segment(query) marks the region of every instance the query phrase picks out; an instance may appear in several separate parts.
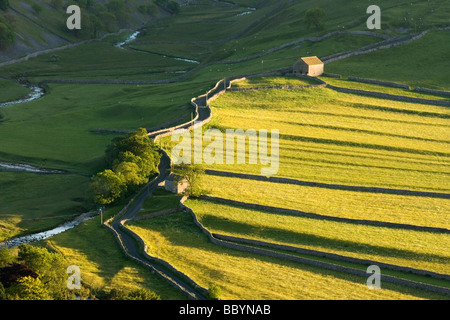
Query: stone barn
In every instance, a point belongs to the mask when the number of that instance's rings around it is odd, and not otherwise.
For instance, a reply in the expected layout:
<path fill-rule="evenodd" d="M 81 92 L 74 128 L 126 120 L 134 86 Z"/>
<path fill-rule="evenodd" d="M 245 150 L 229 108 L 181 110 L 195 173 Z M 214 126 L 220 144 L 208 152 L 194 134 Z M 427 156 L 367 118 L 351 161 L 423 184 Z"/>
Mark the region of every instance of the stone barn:
<path fill-rule="evenodd" d="M 307 75 L 313 77 L 322 75 L 324 71 L 324 64 L 318 57 L 314 56 L 310 57 L 304 57 L 302 58 L 294 64 L 293 69 L 293 73 L 296 74 L 302 74 Z"/>
<path fill-rule="evenodd" d="M 166 190 L 175 194 L 182 194 L 187 189 L 188 185 L 188 183 L 186 179 L 180 179 L 180 177 L 172 173 L 166 178 L 164 185 L 165 190 Z"/>

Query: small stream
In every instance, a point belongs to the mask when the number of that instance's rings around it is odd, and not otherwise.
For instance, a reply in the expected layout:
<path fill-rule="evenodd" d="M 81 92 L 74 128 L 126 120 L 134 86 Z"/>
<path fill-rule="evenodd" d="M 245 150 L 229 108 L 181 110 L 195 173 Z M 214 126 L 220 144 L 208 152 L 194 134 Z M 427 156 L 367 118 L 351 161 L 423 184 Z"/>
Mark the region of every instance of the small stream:
<path fill-rule="evenodd" d="M 57 170 L 41 169 L 30 165 L 24 164 L 17 164 L 5 162 L 0 162 L 0 171 L 4 170 L 5 171 L 28 172 L 32 173 L 53 174 L 61 174 L 65 173 L 65 172 Z"/>
<path fill-rule="evenodd" d="M 200 64 L 200 62 L 198 61 L 184 58 L 174 57 L 169 57 L 175 60 L 182 61 L 195 64 Z M 166 55 L 165 57 L 167 57 Z"/>
<path fill-rule="evenodd" d="M 126 39 L 122 42 L 120 42 L 114 45 L 116 47 L 123 49 L 125 49 L 124 46 L 133 41 L 137 39 L 137 38 L 141 32 L 142 31 L 137 31 L 132 34 Z M 195 64 L 200 64 L 200 62 L 195 60 L 183 58 L 182 57 L 168 56 L 163 54 L 151 52 L 146 52 L 148 53 L 155 54 L 165 57 L 163 58 L 168 58 L 180 61 L 182 61 Z M 141 52 L 145 52 L 147 51 L 141 50 L 137 50 Z"/>
<path fill-rule="evenodd" d="M 59 226 L 47 231 L 40 232 L 33 234 L 15 238 L 13 238 L 3 242 L 0 242 L 0 248 L 6 244 L 8 248 L 16 247 L 24 244 L 28 244 L 34 242 L 46 239 L 50 237 L 64 232 L 68 230 L 73 228 L 83 222 L 91 219 L 95 217 L 98 213 L 88 212 L 90 213 L 85 213 L 79 216 L 73 220 L 62 224 Z"/>
<path fill-rule="evenodd" d="M 252 13 L 257 9 L 255 8 L 250 8 L 250 7 L 246 9 L 249 11 L 245 11 L 236 15 L 237 16 L 242 16 L 247 15 Z"/>
<path fill-rule="evenodd" d="M 124 49 L 124 46 L 130 42 L 136 40 L 140 33 L 140 31 L 135 31 L 137 32 L 132 33 L 127 39 L 122 42 L 120 42 L 115 45 L 116 47 Z"/>
<path fill-rule="evenodd" d="M 52 229 L 37 233 L 10 239 L 0 243 L 0 248 L 7 245 L 9 248 L 38 241 L 43 240 L 71 229 L 85 221 L 90 220 L 99 214 L 96 212 L 89 212 L 81 215 L 70 221 L 64 223 Z M 47 174 L 60 174 L 65 172 L 55 170 L 43 169 L 24 164 L 17 164 L 4 162 L 0 162 L 0 171 L 17 171 Z M 24 103 L 32 101 L 42 97 L 45 93 L 44 89 L 34 85 L 26 86 L 30 89 L 30 93 L 24 98 L 8 102 L 0 103 L 0 107 Z M 133 33 L 126 39 L 122 42 L 115 44 L 116 47 L 124 49 L 124 46 L 132 41 L 136 40 L 140 33 L 140 30 Z M 200 62 L 193 60 L 175 57 L 169 57 L 178 60 L 185 61 L 191 63 L 199 64 Z M 186 71 L 178 71 L 182 73 Z"/>
<path fill-rule="evenodd" d="M 31 86 L 24 85 L 30 89 L 30 93 L 25 97 L 21 99 L 0 103 L 0 107 L 4 107 L 6 106 L 24 103 L 32 101 L 37 99 L 43 96 L 45 93 L 44 89 L 40 87 L 33 85 L 29 85 Z"/>

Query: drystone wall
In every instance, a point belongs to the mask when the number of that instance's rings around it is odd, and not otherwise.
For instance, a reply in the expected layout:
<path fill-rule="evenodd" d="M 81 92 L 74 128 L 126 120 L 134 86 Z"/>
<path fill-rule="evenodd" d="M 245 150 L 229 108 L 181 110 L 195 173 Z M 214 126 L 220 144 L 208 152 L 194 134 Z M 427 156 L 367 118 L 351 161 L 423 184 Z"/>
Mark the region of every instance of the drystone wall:
<path fill-rule="evenodd" d="M 450 229 L 432 227 L 420 226 L 374 220 L 360 219 L 356 219 L 339 217 L 323 215 L 314 213 L 291 209 L 246 202 L 204 195 L 199 198 L 203 199 L 223 203 L 235 206 L 244 207 L 275 213 L 287 214 L 300 217 L 306 217 L 308 218 L 356 224 L 369 225 L 381 227 L 394 228 L 412 230 L 429 232 L 450 233 Z"/>
<path fill-rule="evenodd" d="M 200 229 L 210 240 L 214 244 L 229 248 L 247 252 L 255 254 L 259 254 L 273 257 L 285 260 L 297 262 L 331 270 L 352 274 L 366 278 L 368 278 L 368 274 L 364 271 L 333 264 L 291 255 L 248 245 L 245 245 L 234 242 L 219 239 L 201 224 L 193 210 L 183 204 L 188 197 L 184 197 L 181 202 L 188 213 L 190 213 L 195 223 Z M 382 273 L 380 280 L 383 282 L 388 282 L 417 288 L 445 294 L 450 294 L 450 289 L 435 286 L 416 282 L 384 275 Z M 249 240 L 240 238 L 239 240 L 243 242 Z"/>
<path fill-rule="evenodd" d="M 410 86 L 403 84 L 392 82 L 385 81 L 372 79 L 368 79 L 356 77 L 349 76 L 348 79 L 349 80 L 359 82 L 372 84 L 376 84 L 386 86 L 392 87 L 405 89 L 410 90 Z"/>
<path fill-rule="evenodd" d="M 425 88 L 417 87 L 413 89 L 416 91 L 426 93 L 440 95 L 446 96 L 450 96 L 450 92 L 449 91 L 437 90 Z"/>
<path fill-rule="evenodd" d="M 339 87 L 332 85 L 328 84 L 327 87 L 339 92 L 366 95 L 372 96 L 378 98 L 394 100 L 406 102 L 418 103 L 435 105 L 440 106 L 450 106 L 450 101 L 440 100 L 436 100 L 421 98 L 410 97 L 401 95 L 396 95 L 384 93 L 379 92 L 347 88 Z"/>

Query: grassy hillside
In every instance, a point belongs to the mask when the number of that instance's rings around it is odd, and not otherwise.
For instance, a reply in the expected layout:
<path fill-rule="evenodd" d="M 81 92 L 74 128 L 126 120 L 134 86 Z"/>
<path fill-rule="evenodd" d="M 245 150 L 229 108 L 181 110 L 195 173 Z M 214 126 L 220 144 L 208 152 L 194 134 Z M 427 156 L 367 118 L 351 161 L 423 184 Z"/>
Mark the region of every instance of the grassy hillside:
<path fill-rule="evenodd" d="M 185 272 L 200 284 L 208 288 L 210 284 L 218 284 L 222 289 L 222 298 L 236 300 L 249 299 L 266 300 L 351 299 L 418 299 L 427 297 L 414 290 L 402 289 L 404 293 L 395 292 L 400 288 L 386 284 L 386 288 L 380 291 L 367 290 L 364 281 L 357 277 L 324 270 L 296 263 L 278 260 L 273 258 L 241 252 L 217 246 L 208 241 L 206 237 L 194 224 L 190 215 L 183 212 L 171 215 L 134 223 L 130 228 L 141 235 L 149 247 L 149 254 L 156 256 L 168 261 L 181 270 Z"/>
<path fill-rule="evenodd" d="M 341 61 L 331 63 L 326 65 L 327 71 L 341 74 L 345 76 L 353 76 L 400 82 L 416 87 L 423 87 L 435 89 L 450 90 L 450 79 L 448 73 L 442 73 L 441 70 L 450 68 L 450 63 L 448 59 L 449 44 L 447 40 L 449 31 L 434 31 L 429 33 L 417 41 L 387 50 L 378 51 L 370 54 L 352 57 Z"/>
<path fill-rule="evenodd" d="M 46 0 L 33 1 L 29 0 L 10 0 L 8 10 L 0 12 L 14 29 L 16 41 L 14 45 L 6 50 L 0 51 L 0 61 L 4 61 L 37 51 L 58 47 L 70 43 L 74 43 L 93 38 L 99 37 L 107 33 L 117 32 L 121 29 L 135 29 L 156 18 L 168 14 L 164 7 L 159 7 L 153 4 L 153 1 L 136 0 L 120 1 L 115 2 L 123 5 L 117 11 L 108 6 L 111 1 L 90 0 L 91 6 L 85 7 L 80 2 L 69 0 L 60 1 Z M 82 18 L 82 29 L 77 32 L 67 29 L 66 22 L 69 16 L 66 12 L 66 8 L 71 4 L 75 4 L 81 6 Z M 154 10 L 148 12 L 138 7 L 150 5 L 154 6 Z"/>
<path fill-rule="evenodd" d="M 0 103 L 9 101 L 17 99 L 22 97 L 28 94 L 29 90 L 25 87 L 21 85 L 11 81 L 3 79 L 0 79 Z"/>
<path fill-rule="evenodd" d="M 361 223 L 334 221 L 334 218 L 366 220 L 448 229 L 449 202 L 447 198 L 401 194 L 380 193 L 356 188 L 352 191 L 339 189 L 338 185 L 379 187 L 395 189 L 449 192 L 449 185 L 447 180 L 449 114 L 446 107 L 373 98 L 361 95 L 339 93 L 325 89 L 268 90 L 229 92 L 212 102 L 214 120 L 206 127 L 218 129 L 224 133 L 226 128 L 257 129 L 277 128 L 280 132 L 280 169 L 277 176 L 293 178 L 308 182 L 324 182 L 334 186 L 318 186 L 260 181 L 250 178 L 240 178 L 206 175 L 202 177 L 202 187 L 209 195 L 254 204 L 296 210 L 323 216 L 315 219 L 244 206 L 232 205 L 205 200 L 188 200 L 187 205 L 194 210 L 202 224 L 211 232 L 326 252 L 448 274 L 449 257 L 442 253 L 448 251 L 450 240 L 447 233 L 405 230 L 399 227 L 372 226 Z M 297 84 L 297 80 L 290 78 L 269 77 L 265 78 L 251 78 L 235 85 L 244 88 L 280 84 Z M 262 164 L 250 165 L 226 164 L 204 165 L 208 169 L 259 175 Z M 449 283 L 437 280 L 435 284 L 445 287 Z M 138 229 L 145 238 L 150 231 Z M 177 144 L 167 139 L 166 146 Z M 175 257 L 168 258 L 175 263 L 179 263 Z M 408 274 L 394 275 L 409 278 Z M 382 91 L 393 90 L 384 86 Z M 420 282 L 429 280 L 413 278 Z M 170 250 L 168 243 L 163 250 Z M 195 271 L 184 266 L 183 270 Z M 368 89 L 361 85 L 359 89 Z"/>
<path fill-rule="evenodd" d="M 158 15 L 139 12 L 138 6 L 148 1 L 128 0 L 127 4 L 129 20 L 97 35 L 129 27 L 123 34 L 38 56 L 21 63 L 0 67 L 1 77 L 24 78 L 32 82 L 67 80 L 94 80 L 105 84 L 51 83 L 45 85 L 46 96 L 32 102 L 0 108 L 0 161 L 25 163 L 41 167 L 67 170 L 75 174 L 56 176 L 0 171 L 0 235 L 0 239 L 53 227 L 86 209 L 88 177 L 104 167 L 104 149 L 118 133 L 113 131 L 174 125 L 190 120 L 193 109 L 189 100 L 206 92 L 221 78 L 267 71 L 290 66 L 301 56 L 312 55 L 323 57 L 375 44 L 383 40 L 373 35 L 347 33 L 351 31 L 366 31 L 366 8 L 371 3 L 352 0 L 290 1 L 260 0 L 212 1 L 191 1 L 175 16 L 160 8 Z M 448 192 L 448 108 L 338 93 L 329 89 L 228 93 L 212 104 L 214 118 L 210 125 L 219 129 L 233 128 L 280 129 L 280 176 L 318 182 L 403 189 L 433 192 Z M 186 271 L 207 288 L 213 277 L 226 289 L 225 298 L 283 299 L 340 299 L 344 298 L 383 299 L 433 298 L 437 296 L 393 286 L 377 293 L 369 292 L 360 279 L 285 262 L 218 248 L 207 241 L 187 216 L 179 214 L 137 224 L 133 227 L 149 243 L 160 242 L 161 256 Z M 401 46 L 326 64 L 325 71 L 343 74 L 344 79 L 328 79 L 335 85 L 435 99 L 448 100 L 444 97 L 351 82 L 345 77 L 356 76 L 403 82 L 413 86 L 449 89 L 446 31 L 435 30 L 448 25 L 449 1 L 439 0 L 428 1 L 384 0 L 377 3 L 382 8 L 382 29 L 376 32 L 384 36 L 405 36 L 432 28 L 424 38 Z M 417 259 L 421 267 L 446 272 L 447 255 L 437 252 L 448 247 L 447 235 L 388 232 L 382 228 L 361 227 L 358 231 L 368 234 L 361 244 L 354 234 L 338 239 L 340 227 L 350 232 L 352 228 L 341 224 L 328 224 L 327 235 L 305 231 L 305 224 L 314 229 L 323 225 L 289 220 L 295 230 L 272 231 L 278 228 L 266 212 L 254 217 L 255 225 L 241 231 L 232 229 L 244 225 L 245 209 L 191 201 L 210 229 L 232 234 L 314 247 L 350 255 L 370 257 L 406 265 Z M 366 218 L 448 228 L 448 200 L 322 189 L 206 176 L 203 185 L 217 196 L 286 207 L 346 218 Z M 96 220 L 91 220 L 42 244 L 63 253 L 87 272 L 86 284 L 97 290 L 119 286 L 144 286 L 154 290 L 165 299 L 181 299 L 180 294 L 152 274 L 129 261 L 121 254 L 111 233 Z M 11 8 L 3 14 L 15 21 L 16 45 L 0 54 L 0 62 L 31 52 L 82 41 L 91 36 L 76 36 L 61 29 L 68 15 L 51 6 L 51 0 L 10 0 Z M 327 11 L 324 30 L 307 29 L 304 17 L 306 10 L 318 5 Z M 27 89 L 3 78 L 0 82 L 0 101 L 15 99 L 27 93 Z M 296 78 L 252 78 L 235 86 L 248 87 L 258 85 L 304 83 Z M 148 200 L 144 214 L 175 206 L 177 198 L 159 195 Z M 214 169 L 259 174 L 261 166 L 225 166 L 209 166 Z M 138 28 L 141 32 L 138 38 L 121 49 L 114 46 Z M 119 84 L 128 80 L 155 81 L 173 79 L 169 84 Z M 106 210 L 108 218 L 123 207 L 125 202 Z M 221 214 L 229 211 L 235 221 L 225 222 Z M 375 244 L 376 234 L 387 237 L 382 244 Z M 400 248 L 405 239 L 411 239 L 411 247 Z M 43 8 L 38 14 L 31 6 L 36 2 Z M 309 284 L 299 290 L 298 279 Z M 297 242 L 289 236 L 304 234 Z M 256 280 L 251 279 L 259 270 L 262 276 Z M 321 292 L 324 287 L 331 288 L 328 295 Z M 323 37 L 335 31 L 348 32 Z M 428 64 L 430 53 L 436 63 Z M 273 278 L 272 270 L 278 270 L 277 278 Z M 317 240 L 327 238 L 324 245 Z M 159 254 L 152 246 L 151 254 Z"/>

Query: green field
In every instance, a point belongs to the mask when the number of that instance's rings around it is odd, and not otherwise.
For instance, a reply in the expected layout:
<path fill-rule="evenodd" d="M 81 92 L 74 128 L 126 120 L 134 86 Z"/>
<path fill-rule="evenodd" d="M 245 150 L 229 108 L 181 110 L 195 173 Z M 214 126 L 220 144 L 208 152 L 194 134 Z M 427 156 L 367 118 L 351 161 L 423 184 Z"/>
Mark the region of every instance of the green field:
<path fill-rule="evenodd" d="M 103 129 L 134 130 L 140 127 L 152 128 L 179 118 L 175 124 L 187 121 L 192 110 L 184 98 L 186 94 L 179 86 L 180 93 L 172 95 L 168 103 L 165 88 L 161 86 L 113 85 L 49 85 L 48 95 L 27 104 L 9 106 L 2 108 L 1 113 L 4 121 L 0 127 L 0 135 L 8 138 L 3 141 L 0 153 L 0 159 L 7 161 L 25 162 L 35 165 L 50 168 L 55 168 L 84 173 L 93 173 L 103 166 L 103 157 L 106 147 L 117 133 L 103 134 L 95 133 L 95 129 Z"/>
<path fill-rule="evenodd" d="M 186 204 L 195 211 L 200 221 L 211 232 L 283 244 L 359 258 L 408 267 L 412 267 L 412 260 L 415 268 L 446 274 L 450 271 L 449 265 L 450 257 L 447 253 L 450 245 L 450 238 L 448 234 L 431 233 L 346 223 L 299 217 L 267 211 L 254 210 L 243 207 L 226 205 L 202 200 L 191 200 Z"/>
<path fill-rule="evenodd" d="M 151 290 L 157 293 L 163 300 L 185 299 L 185 296 L 171 286 L 164 280 L 139 264 L 128 259 L 121 250 L 118 245 L 117 241 L 112 233 L 100 224 L 99 217 L 85 222 L 75 228 L 55 236 L 39 244 L 64 255 L 68 263 L 78 265 L 82 271 L 82 277 L 83 285 L 88 287 L 95 294 L 99 294 L 101 290 L 107 292 L 113 289 L 135 289 L 143 287 Z M 106 210 L 105 217 L 110 217 L 111 213 Z M 117 212 L 117 208 L 113 208 L 112 212 Z"/>
<path fill-rule="evenodd" d="M 316 55 L 321 58 L 378 43 L 381 38 L 365 34 L 336 34 L 320 41 L 316 39 L 336 31 L 366 31 L 367 4 L 357 0 L 287 1 L 266 0 L 212 1 L 207 0 L 183 6 L 179 15 L 162 15 L 149 22 L 136 12 L 132 25 L 142 31 L 138 39 L 122 49 L 113 46 L 132 32 L 32 58 L 27 61 L 0 68 L 1 77 L 26 79 L 33 83 L 47 80 L 45 96 L 34 101 L 0 108 L 0 161 L 29 164 L 41 168 L 66 170 L 68 175 L 48 175 L 0 171 L 0 240 L 52 228 L 90 209 L 88 187 L 91 175 L 105 168 L 105 150 L 120 130 L 167 127 L 190 121 L 194 109 L 188 102 L 213 87 L 218 80 L 290 67 L 302 56 Z M 450 194 L 449 174 L 450 116 L 447 107 L 390 100 L 337 92 L 329 88 L 228 92 L 212 103 L 213 120 L 203 129 L 278 129 L 280 133 L 280 161 L 277 176 L 305 181 L 360 187 L 374 187 Z M 214 282 L 223 288 L 223 299 L 449 299 L 441 295 L 386 283 L 381 291 L 368 290 L 363 278 L 301 264 L 220 247 L 209 242 L 187 213 L 178 213 L 129 224 L 145 240 L 150 254 L 168 261 L 206 288 Z M 434 271 L 448 274 L 450 240 L 447 233 L 415 231 L 295 217 L 190 198 L 187 202 L 208 229 L 214 232 L 295 246 Z M 423 38 L 400 46 L 325 64 L 325 71 L 343 75 L 342 79 L 321 77 L 332 85 L 415 97 L 449 101 L 448 97 L 349 81 L 347 77 L 354 76 L 400 82 L 413 86 L 450 90 L 447 31 L 437 30 L 448 26 L 449 1 L 439 0 L 420 2 L 380 0 L 377 4 L 382 8 L 382 34 L 403 37 L 426 30 L 430 30 Z M 333 189 L 204 175 L 201 186 L 213 196 L 314 213 L 330 217 L 373 220 L 449 229 L 449 199 Z M 95 218 L 39 244 L 63 253 L 70 262 L 83 268 L 83 284 L 97 292 L 119 287 L 136 288 L 142 286 L 154 291 L 164 299 L 182 299 L 186 298 L 161 279 L 123 255 L 113 235 Z M 12 7 L 42 24 L 46 30 L 17 13 L 15 30 L 23 43 L 44 45 L 50 33 L 62 35 L 75 42 L 81 40 L 60 30 L 65 14 L 57 15 L 48 0 L 41 1 L 43 11 L 38 15 L 31 12 L 32 1 L 11 1 Z M 249 78 L 232 86 L 243 88 L 272 85 L 315 85 L 313 80 L 278 76 Z M 158 189 L 145 203 L 140 216 L 178 207 L 179 197 Z M 23 97 L 29 90 L 11 81 L 0 79 L 0 103 Z M 305 11 L 317 5 L 326 9 L 325 29 L 320 31 L 305 26 Z M 262 164 L 252 165 L 206 165 L 210 169 L 260 175 Z M 121 210 L 129 199 L 123 199 L 120 203 L 105 209 L 105 220 Z M 119 83 L 131 80 L 159 82 L 169 79 L 172 83 L 132 85 Z M 59 80 L 96 81 L 105 84 L 55 83 Z M 146 1 L 131 0 L 126 2 L 131 11 Z M 160 144 L 169 150 L 176 143 L 167 138 Z"/>
<path fill-rule="evenodd" d="M 447 96 L 435 94 L 431 94 L 415 91 L 414 88 L 409 89 L 405 89 L 392 87 L 385 85 L 381 85 L 365 83 L 355 81 L 343 78 L 338 79 L 329 77 L 319 77 L 324 81 L 329 84 L 337 87 L 353 89 L 386 93 L 387 94 L 417 98 L 435 100 L 449 101 L 449 97 Z"/>
<path fill-rule="evenodd" d="M 450 201 L 446 199 L 390 194 L 386 194 L 358 191 L 339 190 L 331 188 L 294 185 L 281 183 L 258 181 L 247 179 L 213 176 L 205 175 L 202 179 L 202 184 L 209 194 L 213 196 L 264 205 L 279 207 L 313 213 L 331 217 L 372 220 L 449 229 L 448 213 L 450 209 Z"/>
<path fill-rule="evenodd" d="M 377 51 L 366 55 L 356 56 L 326 65 L 327 71 L 348 76 L 364 77 L 389 81 L 394 81 L 407 84 L 414 87 L 422 87 L 434 89 L 450 90 L 450 79 L 448 73 L 442 73 L 441 69 L 449 69 L 450 65 L 447 56 L 450 46 L 447 40 L 448 36 L 448 31 L 433 31 L 416 41 L 397 47 L 386 50 Z M 431 57 L 429 48 L 433 48 Z"/>
<path fill-rule="evenodd" d="M 0 242 L 19 234 L 36 232 L 49 229 L 80 214 L 88 211 L 86 207 L 87 188 L 89 182 L 89 178 L 73 175 L 38 175 L 30 173 L 14 172 L 0 172 L 0 184 L 2 187 L 2 191 L 0 195 L 0 203 L 2 203 L 0 210 L 1 221 L 0 222 Z"/>
<path fill-rule="evenodd" d="M 130 228 L 141 236 L 147 244 L 149 254 L 159 257 L 171 263 L 177 268 L 186 273 L 202 286 L 207 287 L 214 283 L 220 286 L 223 294 L 222 298 L 228 300 L 254 299 L 273 300 L 335 299 L 339 300 L 346 299 L 411 299 L 424 298 L 429 294 L 413 290 L 402 288 L 403 294 L 396 291 L 398 287 L 385 284 L 386 288 L 380 291 L 368 290 L 365 284 L 365 280 L 357 277 L 300 264 L 223 248 L 215 245 L 208 241 L 206 237 L 194 224 L 190 215 L 186 213 L 179 213 L 130 224 Z M 437 297 L 432 294 L 428 297 Z"/>
<path fill-rule="evenodd" d="M 137 217 L 146 215 L 158 212 L 160 212 L 180 207 L 179 206 L 179 203 L 182 197 L 181 195 L 173 194 L 167 191 L 160 189 L 158 189 L 153 192 L 151 197 L 150 197 L 144 202 L 143 209 L 137 215 Z"/>
<path fill-rule="evenodd" d="M 189 70 L 194 65 L 190 63 L 164 57 L 160 55 L 127 50 L 121 49 L 113 46 L 108 42 L 96 42 L 79 46 L 52 54 L 45 54 L 21 64 L 8 66 L 4 68 L 4 74 L 11 76 L 16 76 L 19 74 L 23 74 L 33 81 L 39 81 L 45 79 L 60 79 L 71 80 L 75 79 L 88 80 L 150 80 L 170 78 L 176 76 L 175 71 L 182 70 Z M 56 62 L 51 60 L 54 54 L 58 57 Z"/>
<path fill-rule="evenodd" d="M 446 107 L 409 103 L 336 92 L 330 89 L 271 90 L 236 92 L 227 93 L 211 104 L 214 116 L 207 128 L 217 128 L 225 132 L 226 128 L 264 130 L 278 129 L 280 134 L 279 167 L 278 176 L 289 177 L 307 181 L 363 186 L 369 186 L 413 190 L 448 192 L 449 188 L 448 179 L 449 115 Z M 227 164 L 224 157 L 224 164 L 215 164 L 207 167 L 221 170 L 259 174 L 262 164 L 248 165 Z"/>
<path fill-rule="evenodd" d="M 226 93 L 212 103 L 213 119 L 204 129 L 216 128 L 224 133 L 226 128 L 255 130 L 277 128 L 280 132 L 280 163 L 278 176 L 298 179 L 304 181 L 353 186 L 362 186 L 449 193 L 448 177 L 449 115 L 446 107 L 409 103 L 336 92 L 326 89 L 264 90 Z M 353 191 L 330 187 L 318 187 L 209 175 L 202 178 L 202 187 L 208 195 L 255 204 L 296 210 L 322 215 L 325 219 L 313 219 L 274 212 L 201 200 L 189 200 L 186 204 L 193 209 L 202 224 L 211 232 L 326 252 L 448 274 L 450 239 L 448 234 L 407 230 L 333 221 L 325 217 L 369 220 L 449 229 L 448 221 L 450 209 L 448 199 L 398 194 L 368 192 L 357 188 Z M 255 77 L 233 85 L 244 88 L 271 85 L 296 84 L 293 78 L 261 78 Z M 207 169 L 221 170 L 258 175 L 262 164 L 252 165 L 227 164 L 205 165 Z M 436 280 L 437 286 L 448 286 L 448 282 Z M 167 138 L 166 147 L 177 143 Z M 390 88 L 382 87 L 380 92 L 389 92 Z M 368 86 L 362 83 L 360 89 L 367 90 Z M 396 276 L 410 278 L 406 274 Z M 420 282 L 429 280 L 414 278 Z M 381 88 L 374 85 L 371 90 Z"/>
<path fill-rule="evenodd" d="M 29 89 L 25 87 L 11 81 L 4 79 L 0 79 L 0 103 L 9 101 L 17 99 L 22 97 L 29 93 Z"/>

